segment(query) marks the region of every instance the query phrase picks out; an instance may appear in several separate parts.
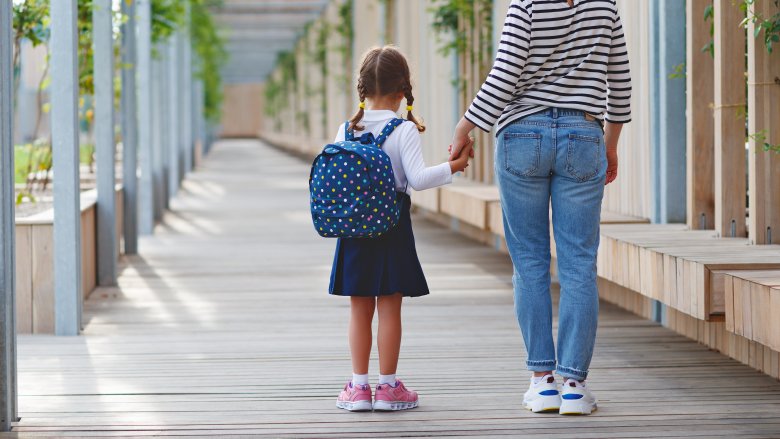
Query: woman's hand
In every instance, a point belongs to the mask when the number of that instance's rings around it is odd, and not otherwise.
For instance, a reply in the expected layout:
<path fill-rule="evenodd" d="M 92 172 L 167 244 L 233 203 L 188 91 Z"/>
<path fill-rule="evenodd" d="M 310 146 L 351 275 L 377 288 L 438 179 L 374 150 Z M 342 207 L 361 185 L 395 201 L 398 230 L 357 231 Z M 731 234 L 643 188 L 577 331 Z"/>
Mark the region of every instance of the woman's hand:
<path fill-rule="evenodd" d="M 470 133 L 476 126 L 465 118 L 462 118 L 456 127 L 456 128 L 452 143 L 449 148 L 450 156 L 450 162 L 460 157 L 462 151 L 467 147 L 472 147 L 474 142 L 474 140 L 470 137 Z M 469 152 L 469 157 L 474 157 L 474 150 L 471 148 Z"/>
<path fill-rule="evenodd" d="M 618 155 L 617 148 L 613 149 L 608 148 L 606 153 L 607 157 L 608 164 L 606 174 L 606 179 L 605 186 L 615 181 L 618 175 Z"/>
<path fill-rule="evenodd" d="M 606 153 L 608 164 L 605 185 L 607 185 L 615 181 L 618 175 L 618 141 L 622 130 L 623 124 L 619 124 L 607 122 L 605 126 L 605 135 Z"/>
<path fill-rule="evenodd" d="M 469 166 L 469 161 L 470 157 L 473 153 L 473 141 L 472 141 L 461 150 L 461 154 L 456 158 L 449 161 L 450 166 L 452 174 L 463 171 Z"/>

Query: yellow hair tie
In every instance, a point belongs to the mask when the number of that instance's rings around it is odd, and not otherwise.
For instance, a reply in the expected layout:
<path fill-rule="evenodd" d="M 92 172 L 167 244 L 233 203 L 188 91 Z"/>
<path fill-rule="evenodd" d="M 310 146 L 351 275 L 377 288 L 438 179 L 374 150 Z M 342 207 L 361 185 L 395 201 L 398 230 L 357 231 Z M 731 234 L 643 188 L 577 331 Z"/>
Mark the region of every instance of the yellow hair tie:
<path fill-rule="evenodd" d="M 406 107 L 407 111 L 411 112 L 413 110 L 413 106 L 411 105 L 409 105 Z"/>
<path fill-rule="evenodd" d="M 362 100 L 359 104 L 359 108 L 364 109 L 365 109 L 365 102 L 362 102 Z"/>

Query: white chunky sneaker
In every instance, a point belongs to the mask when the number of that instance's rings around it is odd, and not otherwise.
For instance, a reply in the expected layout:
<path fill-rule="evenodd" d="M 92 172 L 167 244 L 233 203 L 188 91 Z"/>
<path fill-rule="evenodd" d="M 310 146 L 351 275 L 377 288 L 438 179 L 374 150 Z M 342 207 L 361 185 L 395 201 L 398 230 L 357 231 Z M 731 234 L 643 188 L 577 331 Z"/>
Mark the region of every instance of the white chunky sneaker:
<path fill-rule="evenodd" d="M 572 379 L 566 379 L 562 388 L 561 403 L 559 413 L 563 415 L 588 415 L 597 409 L 597 401 L 595 397 L 588 388 L 585 383 Z"/>
<path fill-rule="evenodd" d="M 535 413 L 558 411 L 561 406 L 561 396 L 553 374 L 547 374 L 535 384 L 532 375 L 529 390 L 525 393 L 523 402 L 526 409 L 530 410 Z"/>

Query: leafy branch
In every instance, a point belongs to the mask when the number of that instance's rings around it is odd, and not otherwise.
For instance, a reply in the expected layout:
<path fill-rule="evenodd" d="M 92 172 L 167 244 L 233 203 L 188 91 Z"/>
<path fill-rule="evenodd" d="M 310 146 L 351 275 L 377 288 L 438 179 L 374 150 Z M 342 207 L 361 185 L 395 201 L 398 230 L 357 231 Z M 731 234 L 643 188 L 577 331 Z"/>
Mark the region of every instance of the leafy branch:
<path fill-rule="evenodd" d="M 769 152 L 771 151 L 780 154 L 780 144 L 773 144 L 768 141 L 767 136 L 768 135 L 766 130 L 762 130 L 756 133 L 748 135 L 748 139 L 754 141 L 763 148 L 764 151 Z"/>
<path fill-rule="evenodd" d="M 756 0 L 743 0 L 740 7 L 746 16 L 741 23 L 741 26 L 747 28 L 749 23 L 753 23 L 755 27 L 753 38 L 759 38 L 763 32 L 763 41 L 770 55 L 773 51 L 773 45 L 780 42 L 780 11 L 769 17 L 765 17 L 761 14 L 755 12 L 755 6 Z M 780 0 L 774 0 L 775 7 L 780 9 Z"/>

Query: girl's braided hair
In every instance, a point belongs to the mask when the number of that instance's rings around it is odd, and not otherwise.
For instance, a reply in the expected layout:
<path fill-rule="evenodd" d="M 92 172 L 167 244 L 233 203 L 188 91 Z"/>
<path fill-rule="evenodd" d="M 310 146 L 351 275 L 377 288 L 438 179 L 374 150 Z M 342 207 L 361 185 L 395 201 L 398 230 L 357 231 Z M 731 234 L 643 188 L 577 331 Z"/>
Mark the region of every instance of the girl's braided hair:
<path fill-rule="evenodd" d="M 364 116 L 365 99 L 370 97 L 391 95 L 403 91 L 409 110 L 406 118 L 415 124 L 419 132 L 425 132 L 425 126 L 415 118 L 411 109 L 415 100 L 412 87 L 410 71 L 407 61 L 401 52 L 392 46 L 385 46 L 372 49 L 364 56 L 361 66 L 357 85 L 357 89 L 361 105 L 356 114 L 351 118 L 349 128 L 350 132 L 356 130 L 361 131 L 365 127 L 358 125 Z"/>

